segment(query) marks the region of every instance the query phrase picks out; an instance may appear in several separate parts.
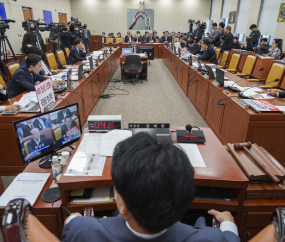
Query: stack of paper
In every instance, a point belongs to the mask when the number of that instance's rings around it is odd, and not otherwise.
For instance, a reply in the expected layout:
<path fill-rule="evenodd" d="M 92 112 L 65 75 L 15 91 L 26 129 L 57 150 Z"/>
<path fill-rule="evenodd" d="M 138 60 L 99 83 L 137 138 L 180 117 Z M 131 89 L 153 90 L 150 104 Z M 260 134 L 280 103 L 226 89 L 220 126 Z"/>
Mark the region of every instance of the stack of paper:
<path fill-rule="evenodd" d="M 33 206 L 44 186 L 46 182 L 50 175 L 50 173 L 20 173 L 13 181 L 10 185 L 5 191 L 0 198 L 0 205 L 1 207 L 5 207 L 8 203 L 11 200 L 19 198 L 23 198 L 29 201 L 29 203 Z"/>
<path fill-rule="evenodd" d="M 35 91 L 31 91 L 31 92 L 24 94 L 18 102 L 14 102 L 13 105 L 20 105 L 22 107 L 28 106 L 31 102 L 38 102 L 37 97 Z"/>
<path fill-rule="evenodd" d="M 206 167 L 205 163 L 198 148 L 196 144 L 186 144 L 178 143 L 180 144 L 175 144 L 175 145 L 183 150 L 187 155 L 189 159 L 192 166 L 195 167 Z"/>

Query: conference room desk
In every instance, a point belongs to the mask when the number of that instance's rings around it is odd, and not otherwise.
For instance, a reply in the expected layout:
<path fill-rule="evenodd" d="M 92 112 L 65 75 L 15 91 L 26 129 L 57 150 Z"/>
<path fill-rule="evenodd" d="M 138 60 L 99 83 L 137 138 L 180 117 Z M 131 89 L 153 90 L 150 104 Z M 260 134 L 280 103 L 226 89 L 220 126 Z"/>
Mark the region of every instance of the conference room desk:
<path fill-rule="evenodd" d="M 232 201 L 222 201 L 207 199 L 194 199 L 191 209 L 195 210 L 204 211 L 209 209 L 228 210 L 232 212 L 235 218 L 236 223 L 239 224 L 241 218 L 242 206 L 245 192 L 248 184 L 248 180 L 234 160 L 217 138 L 210 128 L 201 128 L 204 132 L 206 140 L 206 143 L 197 144 L 200 152 L 207 167 L 199 167 L 194 168 L 195 172 L 195 186 L 202 187 L 219 187 L 229 190 Z M 116 209 L 116 201 L 110 202 L 109 203 L 105 202 L 94 204 L 71 204 L 70 194 L 71 190 L 85 188 L 108 187 L 113 187 L 114 185 L 111 175 L 112 157 L 107 157 L 102 176 L 95 177 L 73 176 L 66 176 L 62 175 L 59 181 L 59 188 L 61 193 L 62 205 L 72 212 L 83 212 L 83 208 L 89 205 L 93 206 L 94 211 L 107 210 L 111 210 Z M 174 130 L 182 130 L 186 127 L 170 127 Z M 176 133 L 174 131 L 171 136 L 176 143 Z M 74 155 L 82 139 L 82 136 L 75 149 Z M 63 210 L 63 218 L 67 218 L 67 213 Z M 73 156 L 72 156 L 68 163 L 69 164 Z M 87 132 L 87 128 L 83 131 Z M 66 166 L 65 172 L 68 166 Z"/>
<path fill-rule="evenodd" d="M 102 61 L 100 65 L 93 70 L 89 72 L 89 76 L 86 78 L 81 78 L 78 82 L 78 86 L 74 89 L 67 89 L 64 96 L 58 95 L 58 98 L 63 98 L 66 100 L 58 99 L 56 101 L 56 106 L 53 108 L 58 108 L 67 105 L 67 101 L 69 104 L 78 103 L 80 111 L 81 126 L 84 126 L 88 117 L 92 112 L 98 101 L 101 95 L 104 91 L 119 64 L 119 50 L 115 49 L 106 60 Z M 24 170 L 20 154 L 12 124 L 12 122 L 35 115 L 37 113 L 18 113 L 17 115 L 1 116 L 0 114 L 0 151 L 1 155 L 0 164 L 0 171 L 1 175 L 16 175 Z M 19 100 L 23 95 L 24 93 L 4 103 L 3 105 L 10 105 Z M 83 97 L 85 105 L 83 105 L 83 101 L 79 95 Z M 72 91 L 79 93 L 77 94 L 70 91 Z M 80 65 L 80 62 L 76 63 Z"/>
<path fill-rule="evenodd" d="M 265 82 L 266 79 L 269 73 L 272 63 L 275 59 L 275 58 L 264 57 L 259 55 L 257 55 L 258 57 L 253 70 L 252 73 L 257 72 L 260 68 L 264 68 L 264 70 L 260 72 L 256 73 L 252 76 L 252 78 L 256 78 L 260 81 L 258 82 Z M 238 65 L 238 69 L 241 73 L 242 68 L 243 69 L 247 56 L 251 54 L 256 54 L 253 52 L 245 52 L 238 50 L 232 49 L 229 55 L 228 59 L 230 60 L 233 53 L 241 53 L 241 59 Z"/>
<path fill-rule="evenodd" d="M 193 78 L 191 86 L 187 86 L 187 97 L 195 107 L 201 116 L 223 144 L 251 141 L 252 143 L 256 143 L 260 146 L 264 147 L 269 153 L 283 165 L 285 165 L 284 147 L 285 139 L 285 115 L 281 113 L 257 113 L 250 109 L 244 109 L 236 102 L 240 99 L 236 93 L 230 91 L 227 95 L 222 87 L 217 87 L 212 84 L 213 80 L 206 78 L 198 72 L 190 67 L 189 74 Z M 187 79 L 186 77 L 177 75 L 176 66 L 179 62 L 186 68 L 187 63 L 175 55 L 164 46 L 163 61 L 179 84 Z M 284 106 L 285 102 L 279 98 L 267 100 L 274 105 Z M 238 81 L 240 78 L 231 73 L 227 72 L 224 75 L 232 81 Z M 238 85 L 248 87 L 255 85 L 244 80 L 238 83 Z M 220 100 L 227 98 L 220 103 L 223 105 L 215 105 Z M 215 95 L 215 101 L 212 100 Z M 185 89 L 182 88 L 185 94 Z"/>
<path fill-rule="evenodd" d="M 153 46 L 154 48 L 154 58 L 162 58 L 162 52 L 163 46 L 166 44 L 162 43 L 148 43 L 144 44 L 138 44 L 136 45 L 143 46 Z M 121 44 L 112 44 L 112 47 L 117 47 L 117 46 L 121 47 L 120 50 L 120 56 L 121 54 L 121 48 L 129 48 L 127 47 L 131 44 L 129 43 L 125 43 Z M 110 46 L 107 44 L 105 44 L 105 47 Z"/>
<path fill-rule="evenodd" d="M 146 82 L 148 78 L 148 56 L 142 56 L 140 57 L 142 64 L 143 62 L 142 66 L 142 70 L 145 70 L 146 72 Z M 128 74 L 124 73 L 122 68 L 122 66 L 123 68 L 122 63 L 125 63 L 126 56 L 120 56 L 121 72 L 121 78 L 123 81 L 123 77 L 127 75 Z"/>

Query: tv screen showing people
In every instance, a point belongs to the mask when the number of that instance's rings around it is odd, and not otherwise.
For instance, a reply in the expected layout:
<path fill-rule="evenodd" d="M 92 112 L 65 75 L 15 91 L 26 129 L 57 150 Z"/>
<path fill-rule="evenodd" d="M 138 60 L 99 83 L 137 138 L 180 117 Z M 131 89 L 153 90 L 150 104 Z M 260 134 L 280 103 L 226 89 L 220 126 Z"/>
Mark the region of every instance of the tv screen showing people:
<path fill-rule="evenodd" d="M 78 105 L 76 104 L 72 104 L 64 107 L 27 118 L 13 122 L 13 124 L 22 158 L 24 164 L 27 164 L 51 153 L 56 150 L 60 149 L 78 140 L 81 135 L 81 129 Z"/>

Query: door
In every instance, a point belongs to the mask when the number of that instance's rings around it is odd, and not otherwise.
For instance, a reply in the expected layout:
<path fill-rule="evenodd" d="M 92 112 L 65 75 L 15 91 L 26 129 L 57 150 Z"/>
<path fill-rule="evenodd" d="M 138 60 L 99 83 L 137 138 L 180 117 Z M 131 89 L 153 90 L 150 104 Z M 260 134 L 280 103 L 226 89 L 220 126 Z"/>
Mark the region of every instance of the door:
<path fill-rule="evenodd" d="M 28 19 L 32 20 L 33 19 L 32 16 L 32 9 L 27 7 L 22 7 L 24 17 L 24 21 L 26 21 Z"/>
<path fill-rule="evenodd" d="M 65 23 L 67 26 L 67 21 L 66 14 L 64 13 L 58 13 L 59 17 L 59 23 Z"/>

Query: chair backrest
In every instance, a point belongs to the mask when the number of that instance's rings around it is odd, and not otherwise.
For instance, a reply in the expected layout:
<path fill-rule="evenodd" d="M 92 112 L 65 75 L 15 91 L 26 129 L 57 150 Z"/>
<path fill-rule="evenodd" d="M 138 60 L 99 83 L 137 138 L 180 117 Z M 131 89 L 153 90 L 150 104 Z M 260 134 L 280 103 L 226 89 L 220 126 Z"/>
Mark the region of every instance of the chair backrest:
<path fill-rule="evenodd" d="M 49 68 L 53 69 L 55 69 L 53 70 L 58 69 L 56 60 L 54 54 L 55 53 L 50 52 L 46 52 L 48 53 L 45 53 L 46 58 Z"/>
<path fill-rule="evenodd" d="M 279 62 L 273 62 L 270 69 L 269 73 L 266 80 L 265 84 L 271 86 L 277 86 L 280 80 L 282 80 L 282 78 L 284 73 L 285 67 L 285 63 Z M 279 79 L 279 81 L 277 82 L 271 82 L 275 80 L 275 79 Z"/>
<path fill-rule="evenodd" d="M 67 65 L 66 59 L 64 54 L 63 50 L 58 50 L 56 51 L 57 57 L 59 61 L 62 65 Z"/>
<path fill-rule="evenodd" d="M 67 47 L 64 48 L 65 53 L 67 60 L 69 57 L 70 49 Z"/>
<path fill-rule="evenodd" d="M 230 52 L 228 51 L 224 51 L 220 62 L 220 66 L 221 66 L 225 67 L 227 63 L 226 61 L 228 58 L 228 56 Z"/>
<path fill-rule="evenodd" d="M 2 75 L 0 73 L 0 84 L 4 86 L 6 89 L 7 87 L 7 86 L 5 81 Z"/>
<path fill-rule="evenodd" d="M 18 61 L 14 61 L 16 62 L 11 62 L 6 65 L 6 66 L 8 70 L 8 75 L 9 79 L 13 76 L 14 72 L 20 67 L 20 65 Z"/>
<path fill-rule="evenodd" d="M 54 132 L 55 139 L 56 141 L 62 139 L 61 128 L 62 127 L 60 127 L 56 128 L 53 132 Z"/>
<path fill-rule="evenodd" d="M 245 62 L 242 70 L 242 74 L 251 74 L 255 65 L 255 64 L 257 60 L 257 56 L 255 55 L 249 54 L 251 55 L 248 55 Z"/>
<path fill-rule="evenodd" d="M 254 237 L 248 242 L 275 242 L 275 228 L 273 224 L 271 224 L 266 227 Z"/>
<path fill-rule="evenodd" d="M 240 60 L 241 54 L 237 53 L 234 53 L 231 58 L 228 68 L 229 69 L 234 69 L 236 70 Z"/>
<path fill-rule="evenodd" d="M 106 44 L 114 43 L 113 42 L 113 38 L 111 38 L 107 37 L 106 40 Z"/>
<path fill-rule="evenodd" d="M 126 56 L 125 65 L 125 69 L 129 71 L 137 71 L 141 69 L 141 60 L 139 55 L 128 55 Z"/>
<path fill-rule="evenodd" d="M 23 199 L 14 199 L 9 202 L 6 207 L 3 214 L 2 223 L 2 233 L 4 242 L 16 242 L 14 241 L 29 242 L 43 241 L 50 242 L 59 242 L 58 238 L 57 238 L 49 231 L 43 225 L 35 216 L 32 207 L 27 200 Z"/>
<path fill-rule="evenodd" d="M 117 37 L 116 40 L 116 44 L 124 43 L 124 38 L 122 37 Z"/>
<path fill-rule="evenodd" d="M 173 42 L 174 40 L 174 43 L 179 42 L 179 38 L 174 38 Z"/>
<path fill-rule="evenodd" d="M 217 48 L 215 49 L 216 55 L 217 62 L 219 60 L 221 52 L 221 48 Z"/>

